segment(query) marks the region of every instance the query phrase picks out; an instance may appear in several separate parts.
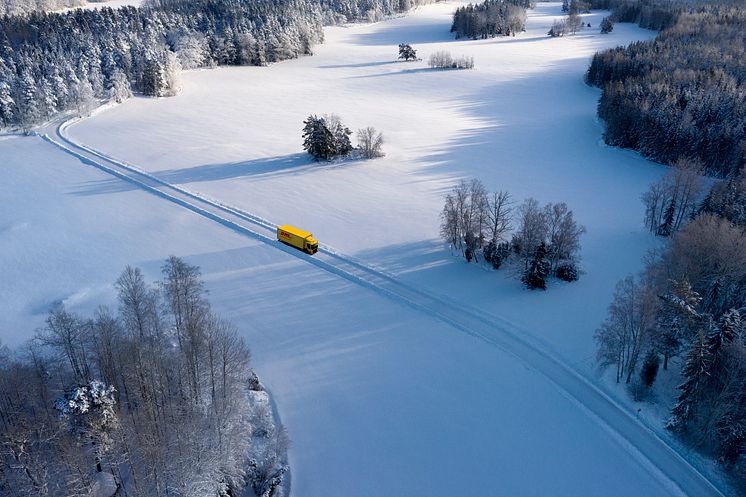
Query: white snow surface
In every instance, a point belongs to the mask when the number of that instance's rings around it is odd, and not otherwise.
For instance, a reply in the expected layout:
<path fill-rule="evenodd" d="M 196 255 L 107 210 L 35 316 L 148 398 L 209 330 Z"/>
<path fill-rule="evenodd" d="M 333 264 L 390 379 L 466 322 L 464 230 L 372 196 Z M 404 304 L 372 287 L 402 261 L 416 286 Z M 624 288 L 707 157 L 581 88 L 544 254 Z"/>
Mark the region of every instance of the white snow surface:
<path fill-rule="evenodd" d="M 594 118 L 598 91 L 582 84 L 583 73 L 594 50 L 655 35 L 630 25 L 617 24 L 611 36 L 597 34 L 602 12 L 585 16 L 594 27 L 560 40 L 545 37 L 560 5 L 541 3 L 530 13 L 528 31 L 514 38 L 453 42 L 448 33 L 454 2 L 418 8 L 412 15 L 380 23 L 329 28 L 314 56 L 265 67 L 225 68 L 184 73 L 182 95 L 167 99 L 136 98 L 68 129 L 72 138 L 157 175 L 164 180 L 259 215 L 278 224 L 290 223 L 311 231 L 322 243 L 389 271 L 411 285 L 461 301 L 518 324 L 591 376 L 594 335 L 617 280 L 640 267 L 640 258 L 654 242 L 644 231 L 639 196 L 664 170 L 632 153 L 600 145 L 601 128 Z M 0 336 L 4 343 L 19 344 L 41 325 L 51 304 L 62 301 L 75 311 L 89 312 L 100 303 L 115 304 L 112 283 L 126 264 L 138 265 L 154 280 L 164 257 L 174 253 L 201 267 L 217 311 L 238 325 L 252 348 L 255 367 L 272 394 L 292 440 L 290 455 L 293 496 L 496 496 L 662 496 L 682 493 L 620 440 L 545 377 L 507 353 L 474 338 L 437 319 L 319 269 L 270 245 L 244 236 L 84 164 L 37 138 L 1 138 L 0 218 Z M 588 229 L 583 252 L 585 274 L 574 284 L 552 284 L 546 293 L 524 291 L 512 275 L 485 270 L 451 255 L 437 236 L 442 196 L 461 178 L 480 177 L 490 189 L 509 189 L 518 200 L 566 201 Z M 387 157 L 373 161 L 314 164 L 301 153 L 300 129 L 307 114 L 337 112 L 351 128 L 373 125 L 385 133 Z M 475 57 L 473 71 L 431 71 L 423 63 L 394 62 L 399 42 L 412 42 L 422 60 L 438 49 Z"/>

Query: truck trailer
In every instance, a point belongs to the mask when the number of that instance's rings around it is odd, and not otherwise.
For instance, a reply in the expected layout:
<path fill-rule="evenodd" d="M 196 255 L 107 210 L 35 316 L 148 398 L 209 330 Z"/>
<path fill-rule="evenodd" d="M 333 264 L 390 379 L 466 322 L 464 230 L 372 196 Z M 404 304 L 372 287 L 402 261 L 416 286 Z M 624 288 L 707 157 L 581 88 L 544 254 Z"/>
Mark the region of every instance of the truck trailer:
<path fill-rule="evenodd" d="M 281 242 L 303 251 L 312 255 L 318 251 L 318 241 L 314 239 L 311 233 L 304 231 L 288 225 L 283 225 L 277 228 L 277 239 Z"/>

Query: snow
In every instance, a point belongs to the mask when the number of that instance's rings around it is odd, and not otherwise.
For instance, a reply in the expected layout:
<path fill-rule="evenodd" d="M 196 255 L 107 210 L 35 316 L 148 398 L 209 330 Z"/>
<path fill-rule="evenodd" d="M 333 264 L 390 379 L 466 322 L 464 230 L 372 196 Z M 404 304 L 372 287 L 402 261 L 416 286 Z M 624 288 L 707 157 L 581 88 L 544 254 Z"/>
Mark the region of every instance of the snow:
<path fill-rule="evenodd" d="M 581 81 L 590 57 L 596 50 L 654 36 L 654 32 L 619 23 L 610 36 L 597 33 L 603 12 L 583 16 L 593 27 L 573 36 L 553 40 L 545 35 L 554 19 L 560 16 L 559 4 L 541 3 L 530 13 L 528 31 L 520 36 L 476 41 L 452 41 L 449 31 L 453 2 L 422 7 L 415 14 L 380 23 L 327 28 L 325 44 L 315 48 L 315 56 L 261 68 L 245 67 L 188 72 L 182 77 L 183 94 L 173 99 L 136 98 L 68 130 L 72 138 L 157 174 L 160 178 L 256 214 L 279 224 L 290 224 L 312 231 L 320 242 L 396 273 L 410 282 L 490 310 L 538 334 L 573 360 L 591 364 L 594 352 L 593 331 L 601 321 L 617 280 L 640 267 L 640 259 L 653 242 L 642 227 L 643 209 L 639 196 L 664 170 L 635 154 L 600 145 L 601 128 L 594 115 L 598 92 Z M 522 291 L 514 276 L 482 270 L 449 256 L 438 236 L 443 194 L 462 178 L 480 177 L 489 189 L 508 189 L 519 202 L 532 195 L 542 202 L 566 201 L 589 231 L 583 240 L 584 275 L 579 283 L 550 287 L 551 296 Z M 314 164 L 301 149 L 302 121 L 311 114 L 336 113 L 353 129 L 371 125 L 384 132 L 386 158 L 365 162 Z M 475 57 L 475 70 L 439 71 L 426 67 L 428 54 L 441 50 Z M 396 61 L 399 42 L 412 43 L 422 61 L 406 63 Z M 573 320 L 558 327 L 558 315 Z"/>
<path fill-rule="evenodd" d="M 585 16 L 594 27 L 575 36 L 552 40 L 544 35 L 559 12 L 559 4 L 540 3 L 530 14 L 528 32 L 514 38 L 474 41 L 449 41 L 449 16 L 456 4 L 439 3 L 418 9 L 413 15 L 381 23 L 330 28 L 314 56 L 262 68 L 246 67 L 184 73 L 182 96 L 168 99 L 136 98 L 68 129 L 71 138 L 156 174 L 159 178 L 271 220 L 308 229 L 324 244 L 387 270 L 409 284 L 479 308 L 516 325 L 592 376 L 593 332 L 602 319 L 617 279 L 640 267 L 640 258 L 654 242 L 644 231 L 639 195 L 663 170 L 631 153 L 602 146 L 594 111 L 598 92 L 583 85 L 582 74 L 594 50 L 652 36 L 652 32 L 619 23 L 608 37 L 596 34 L 602 12 Z M 252 348 L 256 370 L 270 391 L 291 438 L 292 493 L 305 496 L 368 495 L 662 496 L 683 494 L 635 450 L 645 439 L 624 440 L 535 368 L 488 341 L 480 340 L 426 312 L 395 301 L 254 238 L 250 238 L 95 169 L 38 138 L 1 139 L 0 272 L 8 283 L 0 285 L 0 338 L 15 345 L 33 334 L 53 302 L 63 302 L 77 312 L 91 312 L 100 302 L 114 304 L 112 283 L 126 264 L 141 266 L 150 279 L 158 278 L 161 261 L 174 253 L 201 267 L 216 310 L 239 326 Z M 461 178 L 480 177 L 490 189 L 509 189 L 517 200 L 532 195 L 543 201 L 567 201 L 585 227 L 583 277 L 574 284 L 552 284 L 546 293 L 524 291 L 511 275 L 492 272 L 452 256 L 437 237 L 442 196 Z M 385 133 L 387 157 L 373 161 L 312 164 L 300 151 L 300 129 L 307 114 L 337 112 L 351 128 L 372 125 Z M 399 42 L 411 42 L 422 60 L 439 49 L 475 57 L 475 70 L 434 72 L 421 63 L 394 62 Z"/>
<path fill-rule="evenodd" d="M 60 9 L 59 12 L 66 12 L 78 9 L 89 10 L 96 10 L 104 8 L 110 8 L 115 9 L 126 6 L 140 7 L 143 3 L 143 0 L 110 0 L 106 1 L 99 1 L 87 2 L 82 5 L 78 6 Z"/>

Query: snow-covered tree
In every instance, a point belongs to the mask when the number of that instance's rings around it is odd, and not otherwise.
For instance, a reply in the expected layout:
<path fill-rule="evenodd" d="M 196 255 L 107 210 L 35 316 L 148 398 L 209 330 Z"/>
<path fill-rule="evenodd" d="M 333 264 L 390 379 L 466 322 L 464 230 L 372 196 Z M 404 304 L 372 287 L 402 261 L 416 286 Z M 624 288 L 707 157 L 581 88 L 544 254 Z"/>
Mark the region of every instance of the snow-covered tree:
<path fill-rule="evenodd" d="M 399 51 L 398 58 L 406 61 L 417 60 L 416 50 L 413 49 L 411 45 L 402 43 L 398 45 Z"/>
<path fill-rule="evenodd" d="M 303 145 L 305 150 L 316 160 L 331 160 L 336 154 L 336 148 L 335 137 L 327 126 L 324 118 L 311 115 L 304 122 L 303 137 L 304 141 Z"/>
<path fill-rule="evenodd" d="M 684 382 L 679 387 L 680 392 L 676 404 L 672 410 L 672 415 L 667 424 L 668 429 L 686 430 L 688 424 L 696 415 L 696 409 L 705 392 L 713 359 L 707 341 L 704 330 L 697 335 L 688 354 L 686 363 L 682 371 Z"/>

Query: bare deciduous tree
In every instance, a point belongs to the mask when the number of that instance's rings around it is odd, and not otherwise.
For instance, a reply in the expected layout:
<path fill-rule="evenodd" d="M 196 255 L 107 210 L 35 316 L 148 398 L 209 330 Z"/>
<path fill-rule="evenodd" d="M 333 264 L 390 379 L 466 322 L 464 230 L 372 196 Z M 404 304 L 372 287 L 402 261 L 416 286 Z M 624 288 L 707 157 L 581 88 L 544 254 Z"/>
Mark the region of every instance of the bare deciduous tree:
<path fill-rule="evenodd" d="M 376 131 L 374 127 L 368 127 L 357 130 L 358 147 L 364 157 L 370 159 L 384 156 L 382 148 L 384 141 L 382 133 Z"/>

